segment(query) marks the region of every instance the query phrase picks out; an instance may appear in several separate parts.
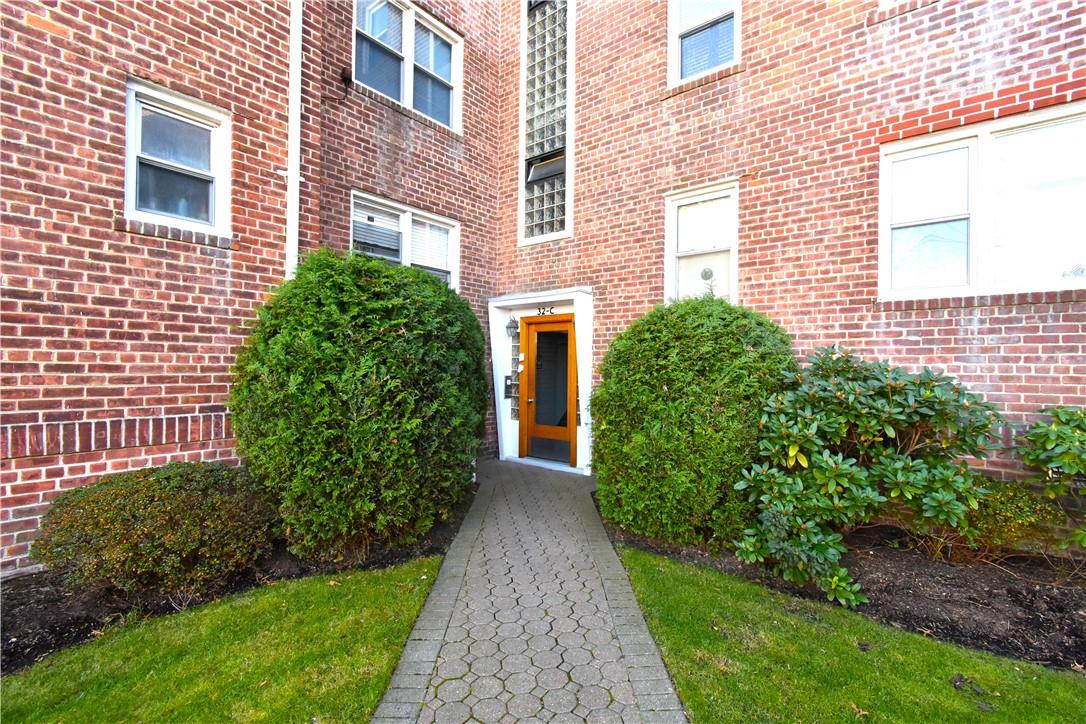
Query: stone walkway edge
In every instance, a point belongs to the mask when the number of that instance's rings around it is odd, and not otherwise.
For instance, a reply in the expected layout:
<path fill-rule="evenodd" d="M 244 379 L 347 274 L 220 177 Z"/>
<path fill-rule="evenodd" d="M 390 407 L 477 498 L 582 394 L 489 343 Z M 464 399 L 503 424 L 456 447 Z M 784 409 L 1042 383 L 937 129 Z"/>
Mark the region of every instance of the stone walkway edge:
<path fill-rule="evenodd" d="M 479 464 L 479 489 L 471 507 L 445 557 L 433 587 L 406 644 L 389 685 L 371 721 L 380 724 L 413 724 L 420 721 L 578 721 L 659 724 L 688 721 L 655 643 L 650 634 L 625 571 L 607 535 L 593 503 L 591 478 L 512 463 L 488 461 Z M 498 563 L 509 563 L 483 550 L 494 545 L 495 528 L 510 525 L 508 518 L 519 515 L 529 519 L 518 524 L 561 528 L 575 540 L 556 539 L 572 550 L 579 546 L 591 556 L 586 569 L 555 572 L 560 588 L 582 594 L 568 597 L 587 606 L 601 587 L 604 599 L 573 623 L 592 621 L 584 626 L 557 636 L 529 636 L 533 629 L 514 623 L 498 624 L 520 610 L 538 617 L 548 610 L 524 607 L 544 595 L 542 607 L 557 581 L 545 580 L 551 587 L 531 585 L 526 577 L 509 576 L 510 566 L 500 566 L 498 581 L 508 585 L 491 587 L 481 596 L 478 582 Z M 513 699 L 482 699 L 460 690 L 453 710 L 436 689 L 448 685 L 453 674 L 438 675 L 439 660 L 447 663 L 455 653 L 473 663 L 486 654 L 463 656 L 463 652 L 485 643 L 493 654 L 498 648 L 474 633 L 484 628 L 494 641 L 511 642 L 492 633 L 509 625 L 533 645 L 525 650 L 515 649 L 520 660 L 538 662 L 541 657 L 563 658 L 535 644 L 541 639 L 558 652 L 568 651 L 562 644 L 579 641 L 589 652 L 616 647 L 603 644 L 593 649 L 593 642 L 616 641 L 620 656 L 602 656 L 608 680 L 600 683 L 592 667 L 602 667 L 598 660 L 563 663 L 566 682 L 552 685 L 545 682 Z M 579 681 L 604 684 L 617 679 L 627 694 L 622 703 L 610 692 L 609 708 L 588 708 L 588 690 L 598 686 L 581 686 L 574 674 L 583 668 L 593 677 Z M 481 687 L 483 675 L 497 694 L 504 684 L 493 676 L 511 675 L 504 670 L 469 673 L 472 689 Z M 539 704 L 521 713 L 515 703 L 526 696 Z M 557 671 L 532 666 L 520 677 Z M 570 692 L 554 689 L 563 686 L 576 692 L 570 706 Z M 466 584 L 471 567 L 475 590 Z M 578 591 L 576 575 L 588 582 Z M 470 629 L 465 637 L 464 630 L 480 619 L 485 622 Z M 560 515 L 561 526 L 546 515 Z M 483 611 L 478 600 L 491 605 Z M 498 588 L 509 596 L 499 599 Z M 551 712 L 549 702 L 559 702 Z"/>

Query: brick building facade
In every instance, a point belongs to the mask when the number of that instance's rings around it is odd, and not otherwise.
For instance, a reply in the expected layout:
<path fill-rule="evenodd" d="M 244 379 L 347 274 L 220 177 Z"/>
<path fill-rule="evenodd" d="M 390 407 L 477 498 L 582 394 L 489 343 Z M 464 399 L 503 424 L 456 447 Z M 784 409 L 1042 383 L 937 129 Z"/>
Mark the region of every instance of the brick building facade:
<path fill-rule="evenodd" d="M 667 2 L 477 0 L 212 2 L 119 4 L 9 2 L 2 5 L 3 362 L 1 547 L 5 572 L 22 568 L 40 516 L 56 492 L 116 471 L 181 459 L 235 459 L 225 404 L 231 360 L 255 305 L 289 270 L 295 246 L 363 250 L 443 274 L 470 301 L 488 332 L 495 386 L 486 450 L 512 459 L 528 454 L 524 355 L 547 356 L 526 335 L 564 334 L 566 417 L 537 431 L 569 430 L 557 457 L 586 471 L 590 465 L 589 381 L 611 338 L 654 305 L 706 284 L 784 325 L 801 354 L 834 342 L 904 366 L 942 366 L 1022 422 L 1051 403 L 1086 405 L 1086 271 L 1086 242 L 1062 195 L 1086 188 L 1073 166 L 1086 141 L 1086 6 L 1063 1 L 936 0 L 820 2 L 704 2 L 693 15 Z M 211 152 L 206 168 L 155 153 L 153 120 L 207 130 L 211 149 L 228 133 L 228 162 Z M 189 187 L 198 203 L 165 209 L 195 223 L 154 223 L 165 202 L 132 181 L 140 163 Z M 1007 241 L 1023 219 L 1006 213 L 1008 197 L 1047 219 L 1038 228 L 1055 243 Z M 291 88 L 300 98 L 296 145 L 291 141 Z"/>

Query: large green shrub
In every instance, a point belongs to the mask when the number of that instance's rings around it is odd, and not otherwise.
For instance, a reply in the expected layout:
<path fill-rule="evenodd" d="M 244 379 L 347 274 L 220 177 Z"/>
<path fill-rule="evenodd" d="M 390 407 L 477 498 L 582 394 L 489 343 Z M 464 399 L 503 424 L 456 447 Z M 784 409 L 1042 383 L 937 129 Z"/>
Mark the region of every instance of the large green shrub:
<path fill-rule="evenodd" d="M 56 498 L 42 520 L 42 532 L 32 548 L 33 556 L 50 567 L 65 569 L 69 585 L 102 584 L 113 586 L 135 596 L 166 595 L 179 608 L 220 586 L 235 572 L 253 563 L 269 546 L 276 515 L 263 488 L 255 483 L 244 469 L 206 463 L 172 463 L 166 466 L 106 476 L 94 484 L 64 492 Z"/>
<path fill-rule="evenodd" d="M 747 489 L 759 509 L 757 526 L 747 530 L 736 551 L 743 561 L 767 563 L 773 572 L 798 585 L 812 580 L 833 599 L 848 605 L 866 600 L 839 561 L 845 549 L 840 532 L 877 515 L 899 516 L 911 530 L 921 535 L 964 526 L 968 509 L 976 509 L 984 490 L 962 457 L 985 455 L 991 428 L 998 418 L 993 409 L 951 378 L 927 369 L 915 374 L 880 362 L 868 362 L 836 349 L 824 349 L 808 359 L 810 364 L 796 376 L 794 389 L 772 396 L 761 419 L 760 463 L 747 470 L 736 489 Z"/>
<path fill-rule="evenodd" d="M 323 250 L 306 257 L 294 279 L 285 283 L 259 311 L 258 321 L 238 357 L 230 402 L 238 444 L 252 471 L 279 495 L 290 548 L 300 555 L 328 559 L 360 558 L 372 542 L 402 543 L 417 538 L 448 514 L 470 486 L 473 461 L 480 445 L 486 399 L 482 329 L 467 303 L 438 279 L 424 272 L 354 255 L 342 257 Z"/>
<path fill-rule="evenodd" d="M 590 402 L 594 425 L 593 465 L 598 479 L 598 500 L 604 517 L 633 532 L 677 543 L 728 541 L 747 525 L 751 506 L 731 489 L 757 452 L 757 421 L 766 398 L 780 388 L 785 372 L 796 369 L 788 336 L 764 316 L 708 296 L 657 307 L 614 339 L 600 368 L 601 381 Z"/>
<path fill-rule="evenodd" d="M 1086 487 L 1086 408 L 1066 406 L 1061 406 L 1043 410 L 1051 416 L 1049 420 L 1034 424 L 1025 435 L 1026 444 L 1022 456 L 1026 463 L 1042 472 L 1040 480 L 1045 486 L 1045 491 L 1049 497 L 1057 500 L 1074 497 L 1081 497 Z M 1081 510 L 1073 510 L 1068 513 L 1068 525 L 1073 528 L 1066 541 L 1067 545 L 1075 544 L 1079 547 L 1086 548 L 1086 525 L 1082 521 Z"/>

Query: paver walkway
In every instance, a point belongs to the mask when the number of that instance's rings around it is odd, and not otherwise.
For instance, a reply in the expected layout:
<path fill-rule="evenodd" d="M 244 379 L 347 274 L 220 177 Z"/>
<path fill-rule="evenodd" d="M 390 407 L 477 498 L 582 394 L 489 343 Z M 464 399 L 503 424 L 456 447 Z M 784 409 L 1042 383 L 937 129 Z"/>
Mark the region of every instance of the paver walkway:
<path fill-rule="evenodd" d="M 534 722 L 686 722 L 680 703 L 636 602 L 626 574 L 607 537 L 590 496 L 592 485 L 589 478 L 517 464 L 492 461 L 480 464 L 478 494 L 446 558 L 373 721 L 382 724 L 417 722 Z"/>

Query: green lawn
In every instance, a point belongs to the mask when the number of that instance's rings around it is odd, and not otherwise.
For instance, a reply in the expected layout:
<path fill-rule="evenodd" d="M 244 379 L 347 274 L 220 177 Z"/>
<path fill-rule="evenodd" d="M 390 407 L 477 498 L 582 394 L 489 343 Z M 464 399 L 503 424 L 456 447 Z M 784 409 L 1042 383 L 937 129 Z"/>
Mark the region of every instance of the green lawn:
<path fill-rule="evenodd" d="M 797 599 L 704 567 L 681 564 L 667 558 L 627 548 L 620 552 L 649 626 L 662 651 L 682 700 L 694 723 L 771 721 L 776 722 L 1060 722 L 1083 721 L 1086 704 L 1086 678 L 1070 672 L 1059 672 L 954 646 L 887 627 L 835 605 Z M 959 673 L 965 680 L 960 689 L 950 683 Z"/>
<path fill-rule="evenodd" d="M 3 678 L 2 717 L 5 724 L 19 722 L 279 721 L 302 722 L 365 721 L 375 709 L 439 567 L 440 558 L 430 557 L 387 569 L 353 572 L 278 583 L 180 613 L 110 630 L 98 640 L 53 655 L 25 671 Z"/>

